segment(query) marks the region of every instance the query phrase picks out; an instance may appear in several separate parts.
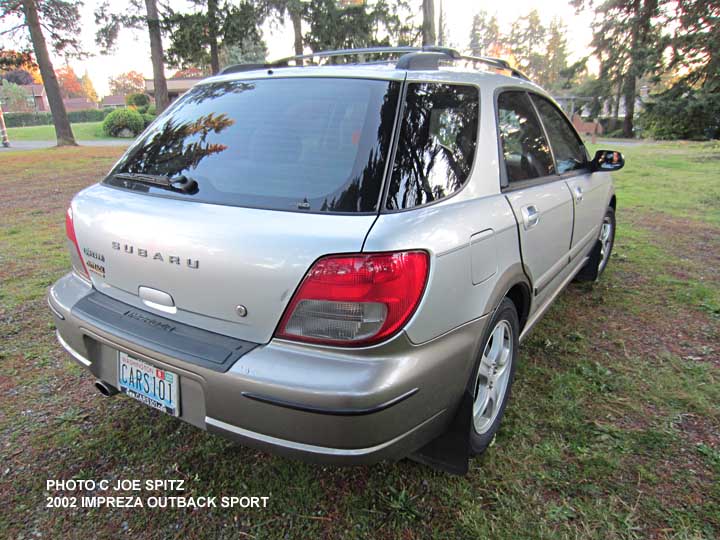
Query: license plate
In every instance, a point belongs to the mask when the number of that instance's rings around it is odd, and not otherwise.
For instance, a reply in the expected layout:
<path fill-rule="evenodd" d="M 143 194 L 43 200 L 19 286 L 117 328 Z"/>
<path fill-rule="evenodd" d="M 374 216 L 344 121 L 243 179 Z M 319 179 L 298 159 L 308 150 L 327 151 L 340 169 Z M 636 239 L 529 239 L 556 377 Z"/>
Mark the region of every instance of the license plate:
<path fill-rule="evenodd" d="M 119 352 L 118 361 L 118 387 L 120 391 L 151 407 L 174 416 L 179 416 L 179 376 L 172 372 L 157 367 L 128 355 L 123 352 Z"/>

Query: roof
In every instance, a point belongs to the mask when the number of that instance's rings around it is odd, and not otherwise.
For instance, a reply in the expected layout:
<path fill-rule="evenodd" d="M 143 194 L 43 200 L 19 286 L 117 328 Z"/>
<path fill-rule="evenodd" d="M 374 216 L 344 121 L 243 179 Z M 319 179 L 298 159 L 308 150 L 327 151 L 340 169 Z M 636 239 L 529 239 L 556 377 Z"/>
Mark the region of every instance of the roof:
<path fill-rule="evenodd" d="M 120 105 L 124 105 L 126 104 L 124 95 L 109 95 L 111 96 L 106 96 L 102 98 L 101 105 L 103 106 Z"/>
<path fill-rule="evenodd" d="M 494 86 L 510 86 L 539 88 L 523 74 L 504 60 L 496 58 L 466 56 L 454 49 L 434 46 L 420 47 L 383 47 L 324 51 L 282 59 L 264 64 L 240 64 L 226 67 L 219 75 L 205 80 L 207 82 L 278 77 L 350 77 L 416 81 L 461 82 Z M 337 64 L 327 63 L 338 57 L 358 57 L 360 63 Z M 367 56 L 387 58 L 379 61 L 364 62 Z M 397 60 L 389 59 L 388 55 L 401 55 Z M 304 65 L 298 65 L 302 59 L 308 62 Z M 327 62 L 323 65 L 316 64 L 323 61 Z"/>
<path fill-rule="evenodd" d="M 97 108 L 97 104 L 85 97 L 78 97 L 76 98 L 71 98 L 63 99 L 63 102 L 67 110 L 79 110 Z"/>
<path fill-rule="evenodd" d="M 26 85 L 20 85 L 23 89 L 28 95 L 32 95 L 34 97 L 39 97 L 45 95 L 45 87 L 41 84 L 34 83 Z"/>
<path fill-rule="evenodd" d="M 233 80 L 306 77 L 333 77 L 375 79 L 403 81 L 430 81 L 454 83 L 476 84 L 493 88 L 506 86 L 528 88 L 545 93 L 542 89 L 533 83 L 519 78 L 494 72 L 461 67 L 450 66 L 429 70 L 411 70 L 397 69 L 394 64 L 354 64 L 257 69 L 257 70 L 219 75 L 197 82 L 198 85 L 209 83 Z"/>

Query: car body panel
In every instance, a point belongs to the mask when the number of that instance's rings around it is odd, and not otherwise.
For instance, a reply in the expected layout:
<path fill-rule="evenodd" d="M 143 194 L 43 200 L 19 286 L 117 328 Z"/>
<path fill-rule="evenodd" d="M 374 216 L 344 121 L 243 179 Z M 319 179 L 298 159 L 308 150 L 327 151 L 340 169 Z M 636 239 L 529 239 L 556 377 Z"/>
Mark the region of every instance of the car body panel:
<path fill-rule="evenodd" d="M 565 182 L 559 179 L 527 188 L 509 191 L 505 194 L 517 220 L 522 252 L 522 259 L 527 269 L 536 294 L 540 294 L 551 281 L 568 263 L 573 227 L 573 204 L 570 192 Z M 539 219 L 535 225 L 526 223 L 524 213 L 528 207 L 534 207 Z"/>
<path fill-rule="evenodd" d="M 126 303 L 161 314 L 187 324 L 257 343 L 269 342 L 291 296 L 313 262 L 327 253 L 359 252 L 375 215 L 352 215 L 306 214 L 224 206 L 150 197 L 119 189 L 96 185 L 79 193 L 73 201 L 76 234 L 82 247 L 103 258 L 105 275 L 91 274 L 94 286 L 101 292 Z M 149 287 L 169 294 L 174 300 L 178 312 L 171 314 L 148 305 L 138 295 L 139 287 Z M 246 307 L 247 315 L 241 318 L 236 311 L 238 304 Z M 187 258 L 197 262 L 197 268 L 187 266 Z M 177 263 L 171 261 L 171 257 L 178 257 Z M 85 260 L 95 260 L 85 254 Z"/>
<path fill-rule="evenodd" d="M 610 200 L 611 186 L 610 174 L 606 172 L 584 172 L 565 179 L 573 198 L 574 212 L 574 220 L 572 237 L 571 258 L 581 255 L 598 237 L 600 225 Z"/>

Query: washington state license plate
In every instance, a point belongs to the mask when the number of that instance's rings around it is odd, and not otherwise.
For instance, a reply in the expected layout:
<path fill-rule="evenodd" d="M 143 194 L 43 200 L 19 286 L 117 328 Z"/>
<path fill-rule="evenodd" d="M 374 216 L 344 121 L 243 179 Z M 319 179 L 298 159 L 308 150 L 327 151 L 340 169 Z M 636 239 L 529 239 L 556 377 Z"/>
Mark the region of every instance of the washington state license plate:
<path fill-rule="evenodd" d="M 123 352 L 119 352 L 118 359 L 118 388 L 122 392 L 149 406 L 174 416 L 179 416 L 179 376 L 172 372 L 158 368 L 150 364 L 135 358 Z"/>

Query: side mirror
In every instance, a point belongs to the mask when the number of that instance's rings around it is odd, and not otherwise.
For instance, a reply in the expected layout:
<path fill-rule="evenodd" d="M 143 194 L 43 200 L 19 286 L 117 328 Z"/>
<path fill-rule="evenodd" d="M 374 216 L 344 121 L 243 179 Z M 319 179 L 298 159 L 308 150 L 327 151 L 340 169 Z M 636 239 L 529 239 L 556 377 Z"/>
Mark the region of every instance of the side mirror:
<path fill-rule="evenodd" d="M 620 170 L 625 165 L 624 157 L 620 152 L 608 150 L 598 150 L 596 153 L 591 163 L 591 167 L 593 171 L 603 171 L 607 172 Z"/>

